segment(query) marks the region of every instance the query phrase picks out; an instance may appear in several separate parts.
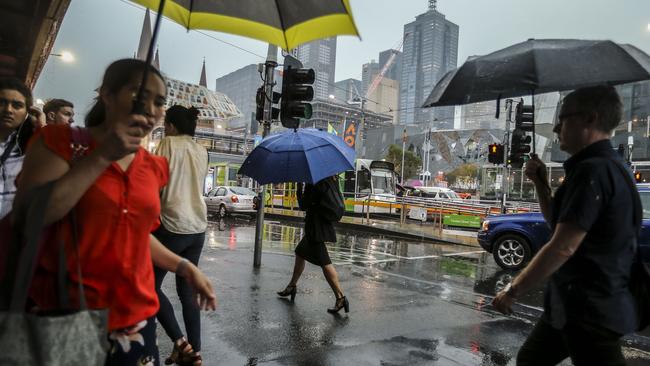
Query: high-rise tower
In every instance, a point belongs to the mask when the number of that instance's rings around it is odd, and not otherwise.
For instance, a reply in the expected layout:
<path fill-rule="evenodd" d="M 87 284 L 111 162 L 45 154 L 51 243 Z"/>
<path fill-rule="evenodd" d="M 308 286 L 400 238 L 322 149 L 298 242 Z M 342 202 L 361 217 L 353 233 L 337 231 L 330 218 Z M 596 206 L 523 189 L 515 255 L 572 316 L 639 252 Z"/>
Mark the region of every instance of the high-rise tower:
<path fill-rule="evenodd" d="M 435 85 L 445 73 L 457 67 L 459 26 L 445 18 L 445 15 L 437 11 L 437 1 L 429 0 L 429 7 L 428 11 L 417 16 L 415 21 L 404 26 L 404 35 L 409 34 L 405 39 L 403 48 L 400 83 L 399 122 L 407 124 L 428 124 L 435 129 L 452 129 L 454 124 L 454 107 L 432 108 L 426 109 L 420 108 Z"/>

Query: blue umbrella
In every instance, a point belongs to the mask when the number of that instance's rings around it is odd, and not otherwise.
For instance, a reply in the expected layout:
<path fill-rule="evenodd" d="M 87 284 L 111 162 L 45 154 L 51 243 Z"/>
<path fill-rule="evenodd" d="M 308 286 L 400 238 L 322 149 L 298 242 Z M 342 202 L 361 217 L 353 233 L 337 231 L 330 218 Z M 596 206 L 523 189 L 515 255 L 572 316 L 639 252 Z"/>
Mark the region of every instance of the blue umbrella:
<path fill-rule="evenodd" d="M 291 182 L 300 182 L 315 183 L 325 178 L 354 168 L 355 151 L 347 145 L 340 137 L 320 130 L 300 128 L 296 130 L 291 130 L 266 137 L 248 156 L 238 172 L 254 179 L 261 184 Z"/>

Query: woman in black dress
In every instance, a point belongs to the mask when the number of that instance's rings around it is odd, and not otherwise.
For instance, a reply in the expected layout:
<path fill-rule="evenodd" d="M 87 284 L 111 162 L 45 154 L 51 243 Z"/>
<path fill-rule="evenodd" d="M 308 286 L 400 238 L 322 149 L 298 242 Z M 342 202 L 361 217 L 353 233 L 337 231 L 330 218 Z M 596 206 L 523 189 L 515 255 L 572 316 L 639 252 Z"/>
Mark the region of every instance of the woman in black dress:
<path fill-rule="evenodd" d="M 337 273 L 330 259 L 325 242 L 336 242 L 336 234 L 332 223 L 322 216 L 320 205 L 321 201 L 327 197 L 328 190 L 339 190 L 338 175 L 323 179 L 314 185 L 306 184 L 302 193 L 302 185 L 298 185 L 297 196 L 300 209 L 306 211 L 305 220 L 305 234 L 295 249 L 295 263 L 292 277 L 286 288 L 277 294 L 283 297 L 290 296 L 293 302 L 297 292 L 297 283 L 304 269 L 306 261 L 321 267 L 324 275 L 336 298 L 335 306 L 326 310 L 331 313 L 336 313 L 342 309 L 349 313 L 349 304 L 340 286 Z"/>

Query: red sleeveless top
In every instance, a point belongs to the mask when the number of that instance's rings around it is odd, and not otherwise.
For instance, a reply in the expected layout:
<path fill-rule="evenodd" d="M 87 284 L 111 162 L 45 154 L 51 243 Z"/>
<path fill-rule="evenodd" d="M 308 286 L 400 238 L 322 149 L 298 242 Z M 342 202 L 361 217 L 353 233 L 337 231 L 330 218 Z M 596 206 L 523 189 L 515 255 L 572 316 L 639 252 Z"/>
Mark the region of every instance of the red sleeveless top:
<path fill-rule="evenodd" d="M 149 234 L 159 226 L 160 202 L 160 191 L 168 181 L 168 164 L 165 158 L 152 155 L 140 147 L 126 172 L 122 170 L 117 163 L 112 163 L 97 179 L 82 197 L 75 208 L 78 229 L 77 233 L 83 285 L 89 309 L 109 309 L 109 331 L 131 326 L 156 314 L 159 306 L 155 285 L 151 255 Z M 39 307 L 47 310 L 58 306 L 56 294 L 57 252 L 60 241 L 54 237 L 43 250 L 30 295 Z M 36 136 L 42 136 L 45 145 L 56 154 L 67 161 L 71 159 L 71 127 L 53 125 L 42 128 Z M 63 239 L 66 244 L 67 265 L 72 284 L 70 288 L 72 306 L 78 304 L 76 257 L 71 238 L 72 226 L 67 216 L 57 224 L 58 237 Z M 89 151 L 95 149 L 95 144 L 91 143 Z"/>

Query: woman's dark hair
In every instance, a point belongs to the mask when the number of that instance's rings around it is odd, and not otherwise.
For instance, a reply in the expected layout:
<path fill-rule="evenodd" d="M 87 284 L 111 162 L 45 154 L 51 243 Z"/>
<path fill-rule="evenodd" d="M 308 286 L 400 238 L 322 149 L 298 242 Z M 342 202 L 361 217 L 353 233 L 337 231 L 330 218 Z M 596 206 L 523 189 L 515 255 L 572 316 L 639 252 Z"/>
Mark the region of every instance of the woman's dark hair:
<path fill-rule="evenodd" d="M 180 105 L 174 105 L 167 110 L 166 113 L 165 121 L 175 127 L 179 134 L 194 136 L 197 124 L 199 114 L 199 110 L 193 107 L 187 108 Z"/>
<path fill-rule="evenodd" d="M 22 94 L 25 99 L 27 112 L 29 112 L 29 108 L 33 107 L 33 99 L 31 91 L 23 82 L 16 78 L 0 78 L 0 90 L 14 90 Z M 17 143 L 20 149 L 24 153 L 26 150 L 28 141 L 29 141 L 34 131 L 34 127 L 31 122 L 31 116 L 27 120 L 22 123 L 18 128 Z"/>
<path fill-rule="evenodd" d="M 134 77 L 141 77 L 142 73 L 147 66 L 151 74 L 154 74 L 164 81 L 165 79 L 157 69 L 151 65 L 147 65 L 144 61 L 136 59 L 121 59 L 110 64 L 105 72 L 100 90 L 104 90 L 110 93 L 117 93 L 122 88 L 132 82 Z M 100 94 L 96 99 L 95 104 L 87 114 L 85 118 L 85 123 L 86 127 L 91 127 L 99 125 L 105 120 L 106 109 Z"/>

